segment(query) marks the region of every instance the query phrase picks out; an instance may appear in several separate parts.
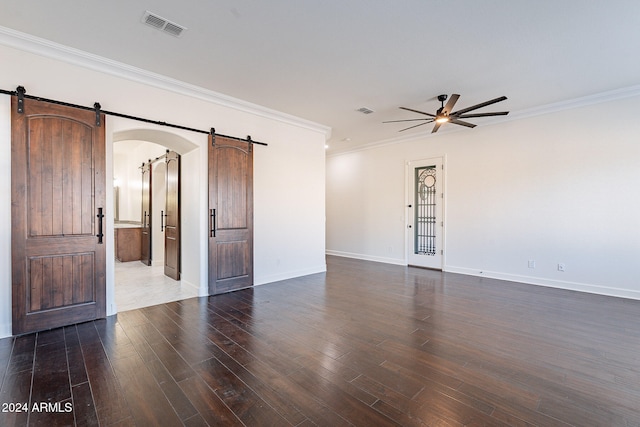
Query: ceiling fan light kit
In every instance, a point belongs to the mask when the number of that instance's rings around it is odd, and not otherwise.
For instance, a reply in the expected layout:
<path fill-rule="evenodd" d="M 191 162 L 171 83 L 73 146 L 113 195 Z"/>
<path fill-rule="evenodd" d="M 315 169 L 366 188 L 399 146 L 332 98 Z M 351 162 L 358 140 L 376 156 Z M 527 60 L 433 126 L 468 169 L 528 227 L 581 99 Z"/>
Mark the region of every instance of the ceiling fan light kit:
<path fill-rule="evenodd" d="M 433 114 L 405 107 L 398 107 L 401 109 L 428 116 L 426 118 L 386 121 L 382 123 L 391 123 L 417 121 L 424 122 L 400 130 L 400 132 L 431 123 L 435 123 L 431 133 L 437 132 L 441 125 L 447 123 L 451 123 L 471 128 L 477 125 L 459 119 L 507 115 L 509 111 L 466 114 L 470 112 L 498 102 L 505 101 L 507 97 L 503 96 L 453 112 L 453 108 L 460 96 L 459 94 L 452 94 L 450 98 L 445 94 L 441 94 L 437 98 L 441 103 L 441 107 Z M 449 99 L 445 106 L 447 98 Z"/>

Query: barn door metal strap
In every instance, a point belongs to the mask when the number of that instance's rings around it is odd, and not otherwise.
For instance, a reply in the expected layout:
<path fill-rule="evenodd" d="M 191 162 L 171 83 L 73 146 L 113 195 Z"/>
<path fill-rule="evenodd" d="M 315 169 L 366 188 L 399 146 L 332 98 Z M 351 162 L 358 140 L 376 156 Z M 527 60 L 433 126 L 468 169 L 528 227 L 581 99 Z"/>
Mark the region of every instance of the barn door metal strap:
<path fill-rule="evenodd" d="M 215 142 L 216 136 L 222 137 L 235 140 L 248 142 L 248 151 L 251 152 L 252 150 L 252 145 L 254 144 L 263 144 L 261 143 L 253 141 L 250 135 L 247 136 L 246 139 L 233 137 L 228 136 L 215 133 L 215 128 L 211 128 L 209 132 L 212 138 L 211 139 L 211 145 L 215 147 Z"/>

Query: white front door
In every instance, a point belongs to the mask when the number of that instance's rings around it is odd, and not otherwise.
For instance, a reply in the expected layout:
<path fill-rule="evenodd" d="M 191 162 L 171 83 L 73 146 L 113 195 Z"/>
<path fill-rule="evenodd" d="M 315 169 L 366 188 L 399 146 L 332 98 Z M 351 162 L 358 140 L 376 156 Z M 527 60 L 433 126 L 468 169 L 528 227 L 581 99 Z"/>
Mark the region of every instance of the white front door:
<path fill-rule="evenodd" d="M 443 175 L 443 165 L 442 158 L 435 158 L 408 162 L 407 167 L 407 265 L 436 269 L 442 269 L 443 257 L 443 206 L 444 198 Z"/>

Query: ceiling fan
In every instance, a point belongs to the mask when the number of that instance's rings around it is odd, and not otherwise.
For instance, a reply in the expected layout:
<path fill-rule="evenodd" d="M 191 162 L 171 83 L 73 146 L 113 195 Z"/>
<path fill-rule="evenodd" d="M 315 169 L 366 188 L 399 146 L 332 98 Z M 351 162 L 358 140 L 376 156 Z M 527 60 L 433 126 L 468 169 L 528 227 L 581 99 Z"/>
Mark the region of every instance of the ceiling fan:
<path fill-rule="evenodd" d="M 441 103 L 441 107 L 433 114 L 417 110 L 404 107 L 398 107 L 401 109 L 429 116 L 426 118 L 386 121 L 382 123 L 406 122 L 415 121 L 424 121 L 422 123 L 400 130 L 400 132 L 427 124 L 435 122 L 432 133 L 437 132 L 441 125 L 445 123 L 451 123 L 472 128 L 477 125 L 459 119 L 494 116 L 507 115 L 509 111 L 481 113 L 476 113 L 466 114 L 472 111 L 502 101 L 506 100 L 507 96 L 502 96 L 476 105 L 452 112 L 453 108 L 457 101 L 460 95 L 456 94 L 452 94 L 446 105 L 444 103 L 447 99 L 448 95 L 444 94 L 436 97 Z"/>

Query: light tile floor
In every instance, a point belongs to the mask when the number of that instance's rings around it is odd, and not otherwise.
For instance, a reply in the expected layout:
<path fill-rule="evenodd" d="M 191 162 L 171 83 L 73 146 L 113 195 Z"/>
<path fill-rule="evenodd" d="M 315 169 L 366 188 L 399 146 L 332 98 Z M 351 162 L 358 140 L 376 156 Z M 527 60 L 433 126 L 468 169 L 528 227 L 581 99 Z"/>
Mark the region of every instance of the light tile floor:
<path fill-rule="evenodd" d="M 147 266 L 139 261 L 123 262 L 115 260 L 115 301 L 119 312 L 135 309 L 198 296 L 198 289 L 188 284 L 176 281 L 164 275 L 164 266 Z"/>

